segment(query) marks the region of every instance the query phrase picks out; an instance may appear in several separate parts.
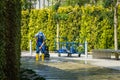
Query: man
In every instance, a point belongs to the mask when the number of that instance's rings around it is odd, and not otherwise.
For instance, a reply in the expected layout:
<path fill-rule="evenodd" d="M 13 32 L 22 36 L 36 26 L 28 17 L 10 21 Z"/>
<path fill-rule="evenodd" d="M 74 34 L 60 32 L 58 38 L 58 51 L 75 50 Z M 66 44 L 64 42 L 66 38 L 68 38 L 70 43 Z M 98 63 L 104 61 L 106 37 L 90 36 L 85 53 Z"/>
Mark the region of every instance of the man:
<path fill-rule="evenodd" d="M 43 33 L 41 32 L 37 32 L 39 33 L 35 34 L 36 42 L 36 61 L 40 60 L 39 59 L 39 54 L 40 50 L 44 58 L 45 44 L 44 46 L 45 42 L 45 38 L 46 39 Z"/>

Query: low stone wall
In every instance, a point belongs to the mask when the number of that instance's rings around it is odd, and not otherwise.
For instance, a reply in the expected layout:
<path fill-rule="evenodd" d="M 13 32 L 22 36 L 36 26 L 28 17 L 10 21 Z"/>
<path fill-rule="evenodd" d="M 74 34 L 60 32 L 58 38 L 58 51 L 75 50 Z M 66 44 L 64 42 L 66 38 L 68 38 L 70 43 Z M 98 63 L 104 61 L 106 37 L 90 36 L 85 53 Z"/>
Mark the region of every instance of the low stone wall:
<path fill-rule="evenodd" d="M 113 50 L 109 49 L 94 49 L 93 48 L 92 53 L 93 58 L 102 59 L 110 59 L 111 57 L 112 52 L 113 54 Z"/>

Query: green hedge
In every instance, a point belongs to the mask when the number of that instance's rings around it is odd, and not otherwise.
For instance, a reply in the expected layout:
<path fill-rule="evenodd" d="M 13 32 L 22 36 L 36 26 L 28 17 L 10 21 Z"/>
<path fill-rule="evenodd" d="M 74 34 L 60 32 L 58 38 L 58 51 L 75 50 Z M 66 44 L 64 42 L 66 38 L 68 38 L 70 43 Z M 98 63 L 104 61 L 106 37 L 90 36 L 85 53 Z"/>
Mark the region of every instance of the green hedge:
<path fill-rule="evenodd" d="M 90 50 L 96 48 L 114 48 L 114 35 L 113 16 L 113 11 L 110 10 L 106 8 L 104 8 L 100 6 L 96 6 L 86 5 L 87 6 L 78 7 L 80 6 L 71 7 L 73 6 L 64 7 L 60 7 L 57 11 L 57 16 L 56 13 L 50 9 L 31 10 L 31 12 L 25 11 L 22 12 L 22 33 L 22 42 L 21 46 L 22 50 L 28 50 L 29 48 L 29 41 L 31 38 L 33 42 L 32 46 L 35 51 L 35 44 L 34 35 L 39 31 L 43 31 L 46 37 L 46 38 L 50 40 L 49 44 L 50 50 L 54 50 L 54 45 L 56 34 L 56 19 L 57 19 L 59 24 L 60 30 L 60 36 L 62 36 L 67 37 L 67 41 L 74 41 L 79 40 L 79 42 L 83 43 L 86 39 L 88 42 L 88 49 Z M 118 37 L 120 35 L 119 33 Z M 120 29 L 119 27 L 118 29 Z M 120 44 L 120 41 L 119 42 Z"/>

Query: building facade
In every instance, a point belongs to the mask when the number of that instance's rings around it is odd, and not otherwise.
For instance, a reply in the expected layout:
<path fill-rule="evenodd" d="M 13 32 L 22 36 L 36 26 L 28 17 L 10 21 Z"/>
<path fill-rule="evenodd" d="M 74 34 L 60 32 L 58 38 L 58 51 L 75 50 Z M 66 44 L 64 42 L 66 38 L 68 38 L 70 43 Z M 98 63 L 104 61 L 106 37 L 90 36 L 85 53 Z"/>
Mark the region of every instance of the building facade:
<path fill-rule="evenodd" d="M 33 6 L 35 9 L 39 9 L 49 7 L 51 4 L 52 6 L 52 0 L 35 0 L 37 1 L 32 1 Z"/>

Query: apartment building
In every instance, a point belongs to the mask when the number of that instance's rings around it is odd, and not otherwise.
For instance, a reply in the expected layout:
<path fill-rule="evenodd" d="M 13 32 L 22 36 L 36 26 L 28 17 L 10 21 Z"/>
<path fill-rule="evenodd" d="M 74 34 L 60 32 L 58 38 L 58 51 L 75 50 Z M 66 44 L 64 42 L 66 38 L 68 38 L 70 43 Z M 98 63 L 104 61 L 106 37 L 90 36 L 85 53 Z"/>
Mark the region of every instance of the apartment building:
<path fill-rule="evenodd" d="M 35 0 L 37 1 L 32 1 L 32 5 L 35 9 L 39 9 L 47 7 L 53 4 L 52 3 L 53 0 Z"/>

